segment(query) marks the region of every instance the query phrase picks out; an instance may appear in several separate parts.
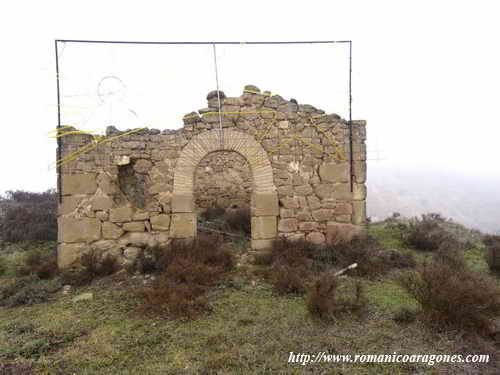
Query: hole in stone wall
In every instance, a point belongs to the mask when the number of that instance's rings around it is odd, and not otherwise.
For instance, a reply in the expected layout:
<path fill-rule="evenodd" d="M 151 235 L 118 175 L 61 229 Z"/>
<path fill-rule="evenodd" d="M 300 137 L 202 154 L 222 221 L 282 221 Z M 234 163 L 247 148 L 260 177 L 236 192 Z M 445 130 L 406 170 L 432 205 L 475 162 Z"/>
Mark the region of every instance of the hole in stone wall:
<path fill-rule="evenodd" d="M 137 173 L 134 168 L 136 160 L 131 160 L 129 164 L 118 166 L 118 178 L 119 186 L 121 191 L 132 204 L 138 208 L 144 208 L 146 201 L 146 175 L 144 174 Z"/>

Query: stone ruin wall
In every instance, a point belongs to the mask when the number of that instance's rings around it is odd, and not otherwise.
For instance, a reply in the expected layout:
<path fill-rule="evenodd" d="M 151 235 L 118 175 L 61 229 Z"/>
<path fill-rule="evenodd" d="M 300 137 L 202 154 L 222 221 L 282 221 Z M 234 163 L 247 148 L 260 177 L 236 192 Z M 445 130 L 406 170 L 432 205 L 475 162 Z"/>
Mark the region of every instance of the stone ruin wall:
<path fill-rule="evenodd" d="M 223 132 L 219 131 L 219 119 L 217 93 L 212 91 L 207 97 L 208 107 L 183 116 L 184 127 L 176 130 L 147 129 L 127 135 L 113 127 L 108 127 L 105 138 L 98 140 L 87 134 L 74 134 L 61 137 L 61 158 L 67 158 L 85 146 L 87 151 L 61 166 L 61 182 L 62 202 L 59 206 L 58 262 L 61 269 L 77 264 L 83 252 L 94 249 L 116 257 L 123 264 L 132 262 L 150 246 L 167 244 L 174 239 L 184 239 L 196 236 L 196 209 L 206 207 L 218 201 L 224 205 L 234 201 L 250 203 L 252 211 L 252 249 L 268 248 L 274 239 L 281 236 L 291 239 L 304 239 L 320 244 L 362 231 L 366 220 L 366 140 L 365 121 L 353 121 L 353 193 L 350 189 L 350 148 L 348 123 L 335 114 L 327 114 L 311 105 L 301 104 L 264 92 L 253 86 L 247 86 L 240 97 L 226 97 L 221 91 Z"/>

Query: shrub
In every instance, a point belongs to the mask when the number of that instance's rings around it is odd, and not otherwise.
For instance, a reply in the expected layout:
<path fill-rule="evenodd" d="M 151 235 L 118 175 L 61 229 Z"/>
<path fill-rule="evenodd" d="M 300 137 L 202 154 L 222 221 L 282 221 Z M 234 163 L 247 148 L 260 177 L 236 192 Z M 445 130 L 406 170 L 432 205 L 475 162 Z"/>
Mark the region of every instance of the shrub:
<path fill-rule="evenodd" d="M 28 277 L 17 279 L 15 281 L 4 287 L 0 291 L 0 305 L 10 307 L 14 307 L 22 305 L 29 305 L 42 303 L 48 300 L 49 296 L 60 288 L 60 284 L 54 281 L 46 282 L 41 281 L 35 276 Z"/>
<path fill-rule="evenodd" d="M 444 242 L 454 241 L 455 245 L 459 243 L 453 234 L 444 228 L 444 223 L 448 222 L 440 214 L 430 213 L 421 215 L 421 219 L 415 218 L 406 225 L 402 231 L 402 237 L 404 242 L 409 246 L 417 250 L 426 251 L 436 251 Z M 459 245 L 463 248 L 463 243 Z"/>
<path fill-rule="evenodd" d="M 349 282 L 346 280 L 341 280 L 330 273 L 325 273 L 319 277 L 309 289 L 306 299 L 307 309 L 312 316 L 327 321 L 333 320 L 343 313 L 354 313 L 359 314 L 366 308 L 367 302 L 361 282 Z"/>
<path fill-rule="evenodd" d="M 418 302 L 422 308 L 423 317 L 427 318 L 429 322 L 435 322 L 444 326 L 449 326 L 461 329 L 475 330 L 486 334 L 490 328 L 491 320 L 500 313 L 500 290 L 495 280 L 488 276 L 474 272 L 465 267 L 465 261 L 455 258 L 462 256 L 457 250 L 452 256 L 443 254 L 439 257 L 434 258 L 431 263 L 425 264 L 420 271 L 410 271 L 400 275 L 398 281 Z"/>
<path fill-rule="evenodd" d="M 272 284 L 277 292 L 281 294 L 303 295 L 306 291 L 307 286 L 307 282 L 310 276 L 310 272 L 304 267 L 293 267 L 285 265 L 275 265 L 272 270 L 271 277 Z"/>
<path fill-rule="evenodd" d="M 175 318 L 182 317 L 190 319 L 194 319 L 202 313 L 210 310 L 205 293 L 229 271 L 234 267 L 233 255 L 223 248 L 219 237 L 209 236 L 200 236 L 193 242 L 175 241 L 165 248 L 158 248 L 150 249 L 156 260 L 155 268 L 160 274 L 150 285 L 140 290 L 139 295 L 143 302 L 141 310 L 159 313 L 166 313 Z"/>
<path fill-rule="evenodd" d="M 241 232 L 247 235 L 251 235 L 251 213 L 249 208 L 241 208 L 226 212 L 224 216 L 228 229 L 232 231 Z"/>
<path fill-rule="evenodd" d="M 407 324 L 411 323 L 415 321 L 417 316 L 417 310 L 406 307 L 402 307 L 399 311 L 394 314 L 393 320 L 397 322 L 398 323 Z"/>
<path fill-rule="evenodd" d="M 89 275 L 91 279 L 98 277 L 102 277 L 110 275 L 118 269 L 115 258 L 109 255 L 102 257 L 102 255 L 99 251 L 91 250 L 82 255 L 80 263 Z"/>
<path fill-rule="evenodd" d="M 34 369 L 33 362 L 24 360 L 6 361 L 0 360 L 0 373 L 4 375 L 30 375 L 34 374 Z"/>
<path fill-rule="evenodd" d="M 58 269 L 56 251 L 54 248 L 45 253 L 38 249 L 28 252 L 22 264 L 17 267 L 16 271 L 16 275 L 22 277 L 32 275 L 36 275 L 40 279 L 51 279 L 59 273 Z"/>
<path fill-rule="evenodd" d="M 10 242 L 18 242 L 23 240 L 38 241 L 57 240 L 57 193 L 52 189 L 42 193 L 37 193 L 22 191 L 8 191 L 4 197 L 0 197 L 0 237 L 4 240 Z"/>
<path fill-rule="evenodd" d="M 227 211 L 223 208 L 219 206 L 214 206 L 216 207 L 210 207 L 204 210 L 200 215 L 204 220 L 209 221 L 222 217 L 225 213 Z"/>
<path fill-rule="evenodd" d="M 491 271 L 497 274 L 500 274 L 500 236 L 496 235 L 488 235 L 484 237 L 483 241 L 487 248 L 486 256 L 486 260 Z"/>

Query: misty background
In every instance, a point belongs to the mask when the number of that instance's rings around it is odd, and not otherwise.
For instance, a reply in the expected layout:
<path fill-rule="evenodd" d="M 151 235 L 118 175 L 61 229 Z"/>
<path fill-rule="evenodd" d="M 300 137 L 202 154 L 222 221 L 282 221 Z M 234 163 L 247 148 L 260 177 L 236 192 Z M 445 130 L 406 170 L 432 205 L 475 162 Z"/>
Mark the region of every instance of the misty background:
<path fill-rule="evenodd" d="M 500 231 L 500 169 L 497 144 L 500 134 L 497 111 L 500 53 L 496 43 L 498 10 L 493 2 L 483 1 L 455 3 L 422 1 L 417 3 L 353 1 L 346 4 L 288 1 L 242 3 L 221 1 L 216 4 L 190 1 L 172 4 L 150 1 L 140 3 L 87 1 L 83 3 L 21 1 L 5 7 L 1 28 L 4 55 L 1 60 L 2 132 L 0 136 L 0 155 L 3 161 L 0 193 L 14 189 L 41 191 L 56 185 L 55 168 L 56 142 L 47 135 L 57 124 L 54 39 L 80 39 L 148 41 L 228 41 L 353 40 L 353 119 L 367 119 L 368 151 L 368 215 L 380 219 L 396 211 L 409 216 L 430 212 L 439 212 L 469 226 L 491 232 Z M 124 129 L 146 126 L 161 129 L 174 129 L 182 126 L 182 115 L 206 107 L 205 95 L 216 87 L 213 46 L 157 46 L 80 44 L 60 43 L 59 47 L 62 123 L 101 134 L 109 124 Z M 240 96 L 244 85 L 249 84 L 348 118 L 348 45 L 253 46 L 243 44 L 234 46 L 216 46 L 220 89 L 230 96 Z"/>

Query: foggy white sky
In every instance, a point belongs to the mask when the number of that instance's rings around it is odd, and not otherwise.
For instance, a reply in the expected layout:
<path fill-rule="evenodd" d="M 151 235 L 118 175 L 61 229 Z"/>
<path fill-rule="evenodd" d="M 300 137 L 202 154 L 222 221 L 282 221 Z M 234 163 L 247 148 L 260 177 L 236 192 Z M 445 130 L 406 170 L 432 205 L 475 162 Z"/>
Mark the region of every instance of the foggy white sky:
<path fill-rule="evenodd" d="M 47 169 L 55 159 L 55 142 L 46 134 L 57 125 L 56 108 L 54 39 L 197 41 L 353 40 L 353 118 L 368 120 L 368 150 L 380 149 L 384 165 L 414 166 L 455 171 L 465 176 L 480 174 L 500 176 L 498 149 L 500 126 L 497 113 L 500 62 L 498 10 L 493 1 L 420 1 L 416 2 L 374 1 L 329 2 L 323 1 L 222 1 L 128 2 L 88 0 L 84 2 L 44 1 L 20 1 L 3 6 L 1 23 L 2 53 L 0 76 L 2 103 L 0 153 L 3 168 L 0 180 L 0 192 L 11 189 L 40 190 L 55 186 L 55 171 Z M 205 95 L 215 87 L 212 47 L 92 46 L 67 44 L 63 49 L 60 61 L 63 95 L 85 95 L 63 97 L 63 123 L 80 123 L 82 128 L 99 131 L 112 122 L 122 129 L 144 124 L 162 129 L 180 127 L 182 114 L 206 107 Z M 347 116 L 347 51 L 345 46 L 305 46 L 300 47 L 240 46 L 218 48 L 218 58 L 221 89 L 231 96 L 239 95 L 244 85 L 248 83 L 343 116 Z M 100 105 L 96 92 L 99 81 L 107 75 L 117 75 L 127 85 L 121 105 Z"/>

